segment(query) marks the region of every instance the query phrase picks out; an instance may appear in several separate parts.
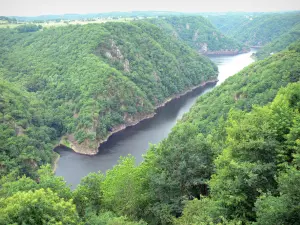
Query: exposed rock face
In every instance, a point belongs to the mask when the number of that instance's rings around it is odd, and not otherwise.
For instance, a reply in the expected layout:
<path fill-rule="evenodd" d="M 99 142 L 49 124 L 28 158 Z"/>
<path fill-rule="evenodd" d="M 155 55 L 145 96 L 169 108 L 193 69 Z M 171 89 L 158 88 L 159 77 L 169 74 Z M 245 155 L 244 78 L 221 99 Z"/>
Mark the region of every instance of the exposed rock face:
<path fill-rule="evenodd" d="M 116 44 L 114 40 L 111 39 L 110 42 L 111 40 L 111 47 L 112 55 L 116 58 L 120 60 L 124 58 L 119 48 Z"/>
<path fill-rule="evenodd" d="M 189 30 L 190 28 L 190 26 L 187 22 L 186 27 L 186 29 Z"/>
<path fill-rule="evenodd" d="M 200 46 L 200 50 L 198 50 L 202 53 L 206 53 L 208 51 L 208 47 L 207 43 L 201 43 Z"/>
<path fill-rule="evenodd" d="M 124 57 L 120 49 L 116 44 L 114 40 L 110 39 L 110 49 L 104 49 L 100 50 L 100 54 L 102 51 L 102 55 L 104 51 L 104 56 L 109 59 L 115 61 L 119 61 L 123 64 L 124 70 L 124 72 L 130 72 L 130 65 L 129 60 Z"/>
<path fill-rule="evenodd" d="M 196 30 L 196 31 L 193 36 L 193 39 L 192 39 L 194 42 L 197 41 L 197 40 L 199 36 L 199 30 Z"/>
<path fill-rule="evenodd" d="M 139 123 L 144 120 L 151 118 L 156 114 L 154 111 L 153 113 L 143 114 L 137 114 L 133 116 L 128 114 L 124 114 L 124 119 L 125 123 L 114 127 L 112 129 L 105 139 L 101 140 L 96 140 L 93 142 L 86 140 L 82 143 L 79 144 L 76 140 L 73 134 L 68 135 L 63 137 L 58 145 L 59 146 L 63 146 L 67 147 L 71 149 L 75 152 L 80 154 L 89 155 L 95 155 L 98 153 L 98 149 L 101 144 L 107 141 L 109 137 L 113 134 L 123 130 L 130 126 L 133 126 Z M 215 83 L 219 80 L 216 79 L 204 82 L 203 82 L 199 85 L 195 86 L 180 94 L 175 95 L 167 99 L 162 103 L 156 106 L 156 110 L 157 109 L 164 106 L 169 102 L 174 99 L 179 98 L 189 92 L 199 87 L 203 87 L 208 84 L 213 83 Z"/>
<path fill-rule="evenodd" d="M 126 72 L 130 72 L 130 68 L 129 65 L 130 67 L 129 62 L 126 58 L 124 61 L 123 67 L 124 65 L 124 71 Z"/>

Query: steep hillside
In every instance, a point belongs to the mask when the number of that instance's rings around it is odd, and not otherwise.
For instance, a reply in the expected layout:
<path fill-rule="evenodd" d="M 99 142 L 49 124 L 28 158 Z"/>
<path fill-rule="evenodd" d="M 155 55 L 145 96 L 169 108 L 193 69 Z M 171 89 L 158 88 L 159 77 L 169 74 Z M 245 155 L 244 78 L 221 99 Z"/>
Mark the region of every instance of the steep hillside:
<path fill-rule="evenodd" d="M 200 16 L 179 16 L 177 17 L 167 17 L 164 19 L 153 19 L 149 21 L 152 23 L 158 25 L 161 29 L 166 31 L 174 37 L 184 42 L 201 53 L 209 55 L 210 54 L 237 54 L 248 50 L 243 45 L 232 39 L 227 37 L 216 29 L 208 20 Z"/>
<path fill-rule="evenodd" d="M 0 76 L 0 134 L 0 177 L 12 171 L 20 172 L 20 174 L 26 174 L 27 176 L 36 177 L 36 170 L 42 165 L 46 163 L 52 163 L 54 158 L 53 151 L 53 146 L 51 142 L 56 141 L 61 134 L 61 130 L 60 125 L 56 119 L 56 116 L 49 111 L 43 110 L 46 106 L 40 101 L 36 97 L 33 93 L 28 93 L 21 87 L 6 81 L 1 78 L 2 70 Z"/>
<path fill-rule="evenodd" d="M 217 223 L 221 221 L 226 224 L 258 224 L 262 225 L 273 224 L 298 224 L 300 219 L 299 210 L 300 191 L 298 187 L 300 175 L 299 164 L 300 150 L 299 146 L 300 108 L 300 83 L 298 82 L 280 89 L 275 99 L 269 104 L 263 107 L 256 106 L 248 113 L 237 110 L 231 110 L 229 118 L 226 124 L 226 137 L 224 136 L 225 147 L 222 152 L 214 162 L 215 166 L 215 172 L 209 182 L 210 192 L 210 198 L 203 197 L 199 200 L 195 199 L 187 204 L 183 212 L 183 216 L 175 224 L 198 224 Z"/>
<path fill-rule="evenodd" d="M 53 113 L 61 125 L 65 134 L 62 139 L 61 143 L 83 154 L 95 154 L 100 143 L 106 139 L 110 134 L 127 126 L 134 124 L 147 117 L 153 115 L 154 109 L 170 98 L 190 88 L 215 79 L 217 75 L 217 67 L 208 59 L 199 55 L 190 48 L 179 41 L 171 38 L 167 34 L 150 24 L 118 23 L 106 23 L 104 24 L 93 24 L 82 26 L 71 26 L 46 29 L 41 31 L 24 33 L 16 29 L 1 29 L 1 67 L 4 68 L 2 77 L 7 80 L 23 86 L 27 91 L 36 93 L 38 98 L 47 105 L 46 111 Z"/>
<path fill-rule="evenodd" d="M 209 194 L 209 182 L 215 171 L 214 159 L 227 147 L 227 135 L 228 115 L 231 110 L 242 110 L 248 112 L 252 110 L 254 105 L 263 106 L 274 100 L 279 89 L 286 86 L 290 83 L 299 82 L 300 78 L 300 53 L 299 49 L 300 43 L 296 43 L 287 51 L 275 54 L 265 60 L 256 62 L 230 78 L 221 85 L 205 95 L 201 96 L 193 107 L 173 129 L 169 136 L 158 145 L 152 146 L 145 157 L 145 162 L 136 168 L 133 158 L 122 159 L 119 165 L 107 173 L 103 188 L 105 204 L 108 210 L 122 212 L 123 215 L 130 215 L 136 218 L 142 218 L 151 224 L 171 224 L 174 216 L 180 216 L 186 200 Z M 132 190 L 123 194 L 118 187 L 122 187 L 122 190 Z M 127 206 L 125 202 L 131 202 Z"/>
<path fill-rule="evenodd" d="M 300 39 L 300 23 L 298 24 L 296 24 L 292 29 L 285 33 L 281 35 L 277 38 L 257 51 L 256 54 L 255 54 L 258 59 L 263 59 L 271 54 L 278 52 L 284 49 L 290 45 L 292 43 Z"/>
<path fill-rule="evenodd" d="M 207 18 L 218 28 L 230 37 L 235 39 L 250 46 L 263 46 L 279 37 L 281 35 L 287 32 L 294 26 L 299 23 L 300 19 L 300 12 L 291 12 L 289 13 L 273 13 L 263 14 L 259 13 L 231 14 L 211 16 Z"/>

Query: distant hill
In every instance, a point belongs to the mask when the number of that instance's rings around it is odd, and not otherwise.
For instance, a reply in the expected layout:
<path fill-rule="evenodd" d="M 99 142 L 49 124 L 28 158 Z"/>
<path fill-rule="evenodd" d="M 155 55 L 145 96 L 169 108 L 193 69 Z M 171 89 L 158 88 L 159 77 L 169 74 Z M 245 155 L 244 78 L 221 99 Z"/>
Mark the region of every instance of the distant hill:
<path fill-rule="evenodd" d="M 237 40 L 250 46 L 263 46 L 277 38 L 281 35 L 288 31 L 294 26 L 300 22 L 300 12 L 287 12 L 283 13 L 267 13 L 263 14 L 259 13 L 246 13 L 241 15 L 239 14 L 231 14 L 211 16 L 207 18 L 218 28 L 226 34 L 231 37 Z"/>
<path fill-rule="evenodd" d="M 45 21 L 61 19 L 66 20 L 75 20 L 86 19 L 99 18 L 120 17 L 128 18 L 133 17 L 156 17 L 170 15 L 183 15 L 187 13 L 176 12 L 164 11 L 133 11 L 131 12 L 110 12 L 100 13 L 78 14 L 72 14 L 52 15 L 30 16 L 29 17 L 11 16 L 10 17 L 10 18 L 14 18 L 18 20 L 19 21 L 27 22 L 38 21 Z"/>
<path fill-rule="evenodd" d="M 300 39 L 300 23 L 299 23 L 294 26 L 288 31 L 272 41 L 257 51 L 256 54 L 255 54 L 258 59 L 263 59 L 271 54 L 273 54 L 282 50 L 286 48 L 292 43 Z"/>
<path fill-rule="evenodd" d="M 200 53 L 207 54 L 236 54 L 247 51 L 247 48 L 242 44 L 238 42 L 233 39 L 226 36 L 216 29 L 208 20 L 201 16 L 169 16 L 162 19 L 154 19 L 148 20 L 152 23 L 158 26 L 163 30 L 167 31 L 169 34 L 178 39 L 181 40 L 196 50 Z"/>

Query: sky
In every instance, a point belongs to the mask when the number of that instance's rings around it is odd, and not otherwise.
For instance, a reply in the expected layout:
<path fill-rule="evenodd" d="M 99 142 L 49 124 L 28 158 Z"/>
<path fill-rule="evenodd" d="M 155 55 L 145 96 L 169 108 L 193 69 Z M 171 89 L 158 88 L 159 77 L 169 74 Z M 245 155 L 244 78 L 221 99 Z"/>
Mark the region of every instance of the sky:
<path fill-rule="evenodd" d="M 165 11 L 188 12 L 214 12 L 237 11 L 277 11 L 300 10 L 300 0 L 222 0 L 144 0 L 0 0 L 0 16 L 33 16 L 55 14 L 66 14 L 73 13 L 79 14 L 94 13 L 118 11 Z"/>

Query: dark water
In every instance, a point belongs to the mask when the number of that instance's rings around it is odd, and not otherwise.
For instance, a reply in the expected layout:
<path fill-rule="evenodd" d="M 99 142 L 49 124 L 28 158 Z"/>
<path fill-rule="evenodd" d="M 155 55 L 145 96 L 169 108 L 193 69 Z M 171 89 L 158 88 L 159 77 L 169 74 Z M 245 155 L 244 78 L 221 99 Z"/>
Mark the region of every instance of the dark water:
<path fill-rule="evenodd" d="M 199 88 L 178 99 L 171 101 L 164 107 L 159 109 L 155 117 L 144 121 L 132 127 L 129 127 L 122 131 L 111 136 L 107 142 L 102 144 L 97 155 L 93 156 L 86 156 L 77 154 L 69 150 L 63 149 L 55 149 L 61 156 L 57 166 L 56 175 L 63 176 L 68 183 L 73 185 L 73 187 L 79 183 L 82 177 L 86 176 L 90 172 L 95 172 L 100 170 L 104 172 L 116 165 L 120 156 L 126 156 L 129 154 L 133 155 L 138 163 L 142 161 L 142 155 L 146 152 L 149 147 L 149 143 L 155 144 L 166 138 L 178 119 L 182 117 L 184 113 L 188 112 L 191 107 L 199 96 L 204 94 L 212 89 L 215 85 L 210 85 L 205 88 Z M 222 56 L 210 57 L 219 67 L 218 85 L 226 79 L 254 61 L 250 58 L 252 52 L 235 56 Z"/>

